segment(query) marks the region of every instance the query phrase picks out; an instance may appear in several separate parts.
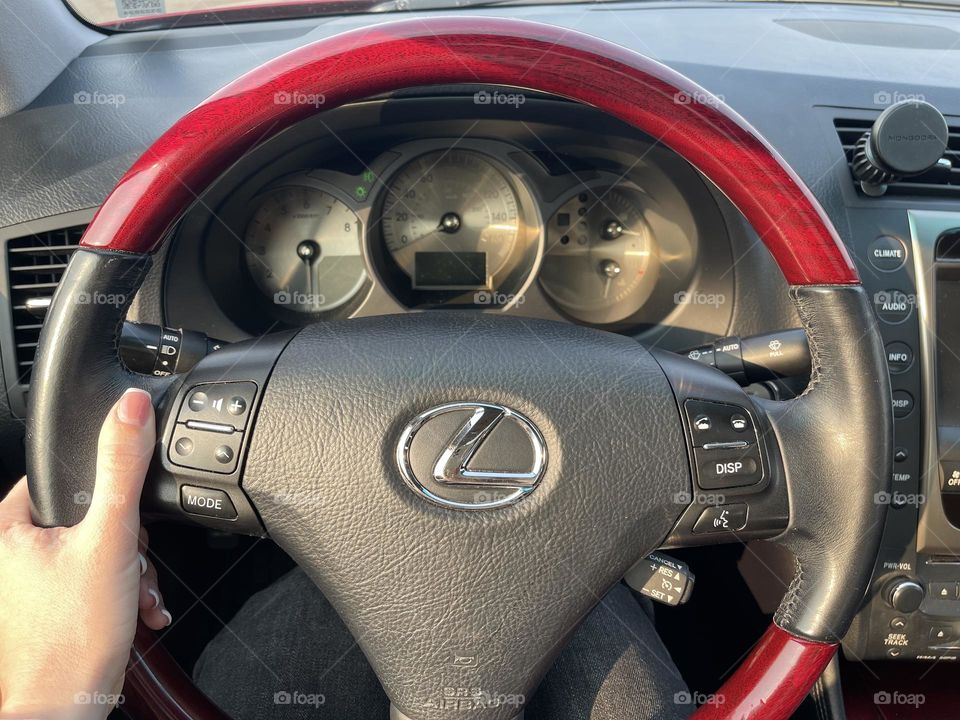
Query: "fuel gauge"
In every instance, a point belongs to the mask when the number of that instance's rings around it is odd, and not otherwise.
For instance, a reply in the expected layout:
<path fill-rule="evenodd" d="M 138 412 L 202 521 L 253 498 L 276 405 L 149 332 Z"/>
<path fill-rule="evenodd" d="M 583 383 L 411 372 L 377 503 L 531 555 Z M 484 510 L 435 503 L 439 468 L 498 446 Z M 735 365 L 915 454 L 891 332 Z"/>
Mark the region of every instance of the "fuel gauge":
<path fill-rule="evenodd" d="M 639 191 L 623 186 L 597 190 L 583 190 L 569 198 L 548 222 L 546 249 L 539 277 L 544 292 L 567 314 L 580 321 L 593 324 L 608 324 L 622 321 L 637 312 L 650 296 L 656 284 L 659 268 L 658 248 L 645 218 L 642 196 Z"/>

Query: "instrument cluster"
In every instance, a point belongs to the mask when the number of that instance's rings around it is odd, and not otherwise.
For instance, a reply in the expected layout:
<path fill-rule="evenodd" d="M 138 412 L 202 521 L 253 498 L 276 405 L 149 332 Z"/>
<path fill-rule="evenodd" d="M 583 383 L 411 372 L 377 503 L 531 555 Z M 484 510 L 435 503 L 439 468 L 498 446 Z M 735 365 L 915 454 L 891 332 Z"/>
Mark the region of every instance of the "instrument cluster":
<path fill-rule="evenodd" d="M 672 295 L 686 287 L 694 270 L 699 240 L 689 206 L 651 190 L 660 184 L 655 165 L 640 162 L 630 169 L 551 170 L 538 158 L 505 142 L 462 139 L 412 141 L 382 153 L 355 173 L 321 169 L 293 173 L 273 180 L 249 198 L 242 238 L 245 271 L 266 315 L 292 326 L 324 319 L 441 308 L 470 308 L 505 312 L 534 313 L 601 327 L 624 327 L 658 320 L 670 309 L 662 303 L 645 315 L 653 297 Z"/>

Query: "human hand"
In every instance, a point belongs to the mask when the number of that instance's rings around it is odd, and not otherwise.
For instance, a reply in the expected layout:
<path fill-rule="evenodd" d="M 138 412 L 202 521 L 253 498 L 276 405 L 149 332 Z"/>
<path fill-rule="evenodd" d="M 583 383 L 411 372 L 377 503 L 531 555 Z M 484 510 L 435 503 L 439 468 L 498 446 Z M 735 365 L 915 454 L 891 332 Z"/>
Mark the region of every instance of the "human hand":
<path fill-rule="evenodd" d="M 139 615 L 147 626 L 157 631 L 172 622 L 159 593 L 156 571 L 146 559 L 147 535 L 140 525 L 139 504 L 142 487 L 155 444 L 155 418 L 150 396 L 142 390 L 129 389 L 109 412 L 99 435 L 95 489 L 85 518 L 74 527 L 38 528 L 31 521 L 29 495 L 26 480 L 21 480 L 0 504 L 0 713 L 3 717 L 56 718 L 104 718 L 118 701 Z"/>

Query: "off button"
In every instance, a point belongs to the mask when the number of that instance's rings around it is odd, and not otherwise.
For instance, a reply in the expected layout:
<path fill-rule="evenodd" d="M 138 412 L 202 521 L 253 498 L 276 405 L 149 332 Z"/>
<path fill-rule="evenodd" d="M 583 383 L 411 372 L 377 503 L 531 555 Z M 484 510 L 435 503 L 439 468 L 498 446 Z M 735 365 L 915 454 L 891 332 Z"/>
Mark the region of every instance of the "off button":
<path fill-rule="evenodd" d="M 941 461 L 942 484 L 941 488 L 944 493 L 956 494 L 960 494 L 960 463 L 947 461 Z"/>
<path fill-rule="evenodd" d="M 237 513 L 228 495 L 225 491 L 188 485 L 183 485 L 181 489 L 181 505 L 184 511 L 190 514 L 221 519 L 232 520 L 237 517 Z"/>

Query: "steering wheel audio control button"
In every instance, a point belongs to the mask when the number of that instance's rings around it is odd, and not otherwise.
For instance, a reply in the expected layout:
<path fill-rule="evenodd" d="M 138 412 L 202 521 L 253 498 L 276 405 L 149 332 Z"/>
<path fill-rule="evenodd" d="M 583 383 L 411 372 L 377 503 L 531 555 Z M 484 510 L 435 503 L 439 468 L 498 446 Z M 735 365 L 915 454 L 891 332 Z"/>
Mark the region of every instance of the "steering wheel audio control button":
<path fill-rule="evenodd" d="M 251 405 L 257 392 L 257 385 L 252 382 L 220 382 L 196 385 L 189 393 L 186 401 L 181 408 L 177 421 L 181 423 L 206 423 L 229 427 L 233 429 L 242 431 L 245 427 Z"/>
<path fill-rule="evenodd" d="M 684 405 L 692 431 L 692 439 L 695 449 L 710 444 L 747 440 L 755 441 L 754 425 L 748 410 L 737 405 L 699 400 L 687 400 Z"/>
<path fill-rule="evenodd" d="M 693 527 L 693 533 L 712 533 L 735 532 L 743 529 L 747 525 L 748 507 L 745 503 L 738 503 L 708 507 L 703 511 Z"/>
<path fill-rule="evenodd" d="M 178 424 L 174 432 L 168 454 L 170 462 L 178 466 L 222 474 L 232 473 L 236 468 L 243 434 L 237 431 L 227 434 L 194 427 L 184 424 Z"/>
<path fill-rule="evenodd" d="M 228 494 L 221 490 L 185 485 L 181 489 L 181 505 L 184 511 L 191 514 L 221 519 L 232 520 L 237 517 L 237 512 Z"/>
<path fill-rule="evenodd" d="M 184 457 L 188 456 L 193 452 L 194 444 L 192 440 L 188 437 L 181 437 L 174 443 L 174 448 L 177 455 Z"/>
<path fill-rule="evenodd" d="M 228 406 L 228 411 L 231 415 L 240 416 L 245 413 L 248 405 L 247 401 L 241 396 L 232 397 Z"/>
<path fill-rule="evenodd" d="M 237 431 L 230 425 L 193 420 L 189 420 L 184 424 L 191 429 L 200 430 L 225 434 L 231 434 Z"/>

